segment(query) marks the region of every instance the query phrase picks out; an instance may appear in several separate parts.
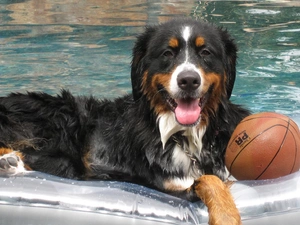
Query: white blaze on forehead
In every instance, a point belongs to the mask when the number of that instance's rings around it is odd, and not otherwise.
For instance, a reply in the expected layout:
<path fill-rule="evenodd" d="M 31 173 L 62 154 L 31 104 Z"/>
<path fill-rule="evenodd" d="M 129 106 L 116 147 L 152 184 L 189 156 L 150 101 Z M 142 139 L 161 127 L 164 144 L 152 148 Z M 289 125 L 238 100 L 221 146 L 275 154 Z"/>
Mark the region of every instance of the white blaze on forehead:
<path fill-rule="evenodd" d="M 191 35 L 191 30 L 189 26 L 185 26 L 184 28 L 183 26 L 182 35 L 183 39 L 186 41 L 185 50 L 185 62 L 188 62 L 189 60 L 188 45 L 188 41 Z"/>
<path fill-rule="evenodd" d="M 183 30 L 182 35 L 185 41 L 187 42 L 191 34 L 190 29 L 191 28 L 187 26 L 183 28 Z"/>
<path fill-rule="evenodd" d="M 191 27 L 187 26 L 186 26 L 182 28 L 182 34 L 181 32 L 182 37 L 186 42 L 186 44 L 184 48 L 185 54 L 185 61 L 178 65 L 172 74 L 170 82 L 169 91 L 170 89 L 170 94 L 171 94 L 173 98 L 180 90 L 177 83 L 177 78 L 180 73 L 186 71 L 190 71 L 190 72 L 194 71 L 195 72 L 199 75 L 201 80 L 203 80 L 203 75 L 196 65 L 189 61 L 188 42 L 191 37 L 192 32 Z M 200 91 L 203 87 L 202 81 L 199 89 Z"/>

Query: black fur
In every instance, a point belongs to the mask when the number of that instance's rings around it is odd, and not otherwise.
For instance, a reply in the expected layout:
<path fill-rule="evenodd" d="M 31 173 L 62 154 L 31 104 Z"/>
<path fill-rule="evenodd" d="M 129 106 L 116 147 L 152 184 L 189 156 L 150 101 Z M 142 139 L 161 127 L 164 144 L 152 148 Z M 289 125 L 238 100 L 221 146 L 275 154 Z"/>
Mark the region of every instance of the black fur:
<path fill-rule="evenodd" d="M 219 51 L 220 65 L 214 65 L 210 70 L 219 70 L 219 66 L 225 69 L 228 74 L 225 97 L 221 99 L 217 110 L 210 115 L 208 125 L 202 141 L 204 146 L 200 154 L 192 156 L 196 159 L 197 168 L 205 174 L 215 174 L 223 179 L 224 167 L 224 154 L 227 143 L 235 127 L 249 112 L 229 101 L 235 78 L 236 47 L 226 31 L 214 27 L 209 24 L 188 20 L 176 20 L 159 26 L 148 27 L 142 35 L 138 37 L 133 53 L 132 70 L 131 74 L 133 94 L 112 100 L 98 100 L 92 97 L 75 97 L 65 90 L 58 96 L 53 96 L 43 93 L 14 94 L 0 98 L 0 141 L 2 146 L 9 147 L 22 153 L 24 157 L 24 163 L 32 169 L 72 179 L 103 179 L 128 181 L 144 185 L 182 197 L 190 199 L 194 198 L 193 193 L 180 190 L 166 190 L 164 184 L 166 180 L 176 177 L 182 178 L 186 176 L 180 166 L 174 164 L 172 157 L 173 150 L 176 144 L 182 145 L 187 141 L 181 131 L 174 133 L 163 148 L 157 121 L 158 116 L 141 90 L 141 84 L 144 72 L 150 69 L 155 72 L 167 72 L 169 64 L 158 62 L 162 40 L 176 33 L 182 23 L 191 24 L 207 36 L 215 39 L 212 43 L 221 42 L 220 47 L 215 47 L 215 51 Z"/>

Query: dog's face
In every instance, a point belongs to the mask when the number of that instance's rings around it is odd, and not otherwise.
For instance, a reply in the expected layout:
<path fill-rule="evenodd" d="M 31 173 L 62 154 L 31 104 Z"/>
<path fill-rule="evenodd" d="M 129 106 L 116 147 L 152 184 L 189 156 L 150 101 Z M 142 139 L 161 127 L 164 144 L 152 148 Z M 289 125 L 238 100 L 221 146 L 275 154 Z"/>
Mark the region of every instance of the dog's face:
<path fill-rule="evenodd" d="M 235 76 L 236 46 L 230 38 L 227 32 L 210 24 L 191 20 L 183 19 L 185 20 L 173 20 L 164 24 L 154 27 L 148 27 L 144 33 L 138 37 L 133 53 L 132 70 L 132 76 L 133 94 L 136 101 L 144 95 L 150 103 L 150 106 L 158 116 L 170 112 L 174 113 L 177 122 L 183 126 L 197 126 L 199 122 L 208 123 L 209 115 L 215 114 L 221 101 L 229 98 L 234 84 Z"/>

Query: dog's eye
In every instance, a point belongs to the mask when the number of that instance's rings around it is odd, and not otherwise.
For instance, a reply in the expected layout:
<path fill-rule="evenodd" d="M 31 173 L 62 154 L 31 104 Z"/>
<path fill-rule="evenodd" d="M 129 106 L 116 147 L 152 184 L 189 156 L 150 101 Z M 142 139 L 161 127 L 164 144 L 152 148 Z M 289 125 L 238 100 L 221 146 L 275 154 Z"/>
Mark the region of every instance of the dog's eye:
<path fill-rule="evenodd" d="M 211 54 L 209 50 L 205 49 L 204 49 L 200 51 L 200 55 L 203 56 L 207 56 Z"/>
<path fill-rule="evenodd" d="M 163 56 L 167 57 L 168 58 L 173 58 L 174 57 L 174 53 L 170 50 L 167 50 L 163 52 Z"/>

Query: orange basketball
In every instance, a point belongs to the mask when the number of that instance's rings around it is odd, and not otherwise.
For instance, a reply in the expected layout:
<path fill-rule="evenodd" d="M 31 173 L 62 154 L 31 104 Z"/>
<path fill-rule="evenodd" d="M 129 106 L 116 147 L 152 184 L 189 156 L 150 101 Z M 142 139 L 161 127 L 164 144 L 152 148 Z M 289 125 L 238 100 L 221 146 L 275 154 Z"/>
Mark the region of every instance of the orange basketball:
<path fill-rule="evenodd" d="M 225 156 L 225 164 L 230 173 L 238 180 L 246 180 L 269 179 L 276 178 L 290 174 L 300 169 L 300 133 L 297 124 L 290 118 L 280 114 L 268 112 L 267 112 L 250 115 L 240 122 L 234 131 L 228 144 Z"/>

